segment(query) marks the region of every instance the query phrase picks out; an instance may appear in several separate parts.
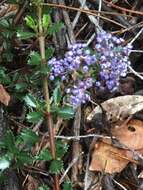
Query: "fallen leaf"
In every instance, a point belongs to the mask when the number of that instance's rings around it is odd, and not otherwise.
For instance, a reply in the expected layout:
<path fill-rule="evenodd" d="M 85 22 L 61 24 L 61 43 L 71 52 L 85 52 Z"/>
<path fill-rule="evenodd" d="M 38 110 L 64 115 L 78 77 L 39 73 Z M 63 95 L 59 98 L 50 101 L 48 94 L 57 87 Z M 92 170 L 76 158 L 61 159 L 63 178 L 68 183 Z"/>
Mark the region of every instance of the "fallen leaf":
<path fill-rule="evenodd" d="M 3 86 L 3 85 L 0 84 L 0 102 L 7 106 L 8 106 L 10 100 L 10 96 Z"/>
<path fill-rule="evenodd" d="M 34 178 L 31 176 L 29 176 L 28 179 L 28 183 L 26 185 L 26 189 L 29 190 L 37 190 L 38 188 L 38 181 Z"/>
<path fill-rule="evenodd" d="M 122 171 L 130 161 L 132 161 L 133 156 L 131 151 L 124 149 L 120 149 L 112 146 L 112 145 L 104 143 L 105 142 L 99 142 L 95 144 L 95 148 L 93 152 L 92 157 L 91 163 L 89 169 L 89 170 L 94 171 L 100 171 L 111 174 L 116 173 L 118 173 Z"/>
<path fill-rule="evenodd" d="M 131 119 L 127 124 L 119 126 L 113 127 L 115 128 L 112 128 L 111 132 L 114 137 L 118 140 L 119 140 L 120 143 L 126 146 L 130 149 L 136 150 L 141 149 L 143 148 L 143 121 L 135 119 Z"/>
<path fill-rule="evenodd" d="M 139 95 L 127 95 L 125 96 L 121 96 L 114 98 L 108 100 L 102 103 L 101 105 L 106 112 L 107 118 L 111 123 L 119 120 L 123 120 L 123 119 L 128 117 L 136 113 L 137 112 L 141 111 L 143 108 L 143 96 Z M 98 106 L 88 115 L 87 120 L 87 121 L 91 121 L 95 116 L 96 118 L 96 114 L 98 114 L 102 113 L 102 110 L 100 106 Z"/>
<path fill-rule="evenodd" d="M 4 17 L 5 15 L 5 17 L 11 15 L 11 14 L 15 14 L 17 12 L 18 8 L 19 7 L 15 4 L 8 4 L 6 3 L 0 6 L 0 17 Z"/>

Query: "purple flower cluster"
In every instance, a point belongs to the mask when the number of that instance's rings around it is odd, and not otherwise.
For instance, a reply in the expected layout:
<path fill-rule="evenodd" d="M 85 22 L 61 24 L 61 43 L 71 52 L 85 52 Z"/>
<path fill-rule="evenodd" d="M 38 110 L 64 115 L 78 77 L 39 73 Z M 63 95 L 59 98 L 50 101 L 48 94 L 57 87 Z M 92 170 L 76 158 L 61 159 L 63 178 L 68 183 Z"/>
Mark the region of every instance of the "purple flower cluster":
<path fill-rule="evenodd" d="M 95 55 L 91 55 L 90 51 L 85 49 L 87 47 L 86 44 L 79 43 L 75 43 L 77 44 L 72 45 L 69 47 L 69 51 L 64 55 L 66 56 L 62 59 L 60 59 L 52 58 L 52 59 L 48 61 L 48 65 L 52 66 L 51 67 L 51 72 L 49 78 L 50 80 L 54 80 L 56 77 L 60 77 L 62 81 L 65 80 L 67 80 L 69 75 L 70 74 L 76 70 L 82 70 L 83 73 L 87 73 L 89 70 L 89 66 L 95 63 L 96 61 L 96 57 Z"/>
<path fill-rule="evenodd" d="M 78 81 L 77 84 L 70 88 L 66 89 L 66 92 L 69 96 L 69 102 L 74 106 L 72 107 L 76 107 L 82 103 L 84 103 L 90 100 L 90 96 L 87 92 L 87 90 L 93 86 L 93 80 L 92 78 L 88 78 L 82 81 Z"/>
<path fill-rule="evenodd" d="M 130 63 L 129 58 L 130 51 L 132 48 L 132 46 L 128 44 L 127 46 L 123 46 L 124 41 L 122 38 L 118 38 L 108 33 L 104 32 L 100 33 L 99 33 L 96 40 L 95 50 L 98 55 L 98 59 L 100 67 L 99 78 L 98 82 L 97 80 L 96 82 L 96 86 L 100 88 L 106 88 L 111 92 L 117 89 L 119 85 L 120 76 L 121 77 L 125 77 L 127 73 L 127 68 Z"/>
<path fill-rule="evenodd" d="M 130 51 L 133 47 L 130 45 L 124 46 L 124 41 L 122 38 L 118 38 L 106 32 L 102 32 L 97 35 L 95 47 L 92 49 L 92 53 L 87 47 L 86 44 L 78 43 L 70 46 L 68 50 L 65 54 L 64 58 L 60 59 L 53 58 L 47 62 L 51 67 L 51 71 L 49 77 L 50 80 L 52 81 L 57 78 L 64 82 L 66 92 L 68 101 L 71 104 L 75 107 L 90 100 L 90 97 L 87 90 L 95 85 L 97 89 L 102 88 L 107 89 L 112 92 L 118 88 L 119 84 L 120 77 L 125 77 L 127 73 L 127 68 L 130 63 L 129 58 Z M 100 69 L 96 76 L 95 75 L 98 67 Z"/>

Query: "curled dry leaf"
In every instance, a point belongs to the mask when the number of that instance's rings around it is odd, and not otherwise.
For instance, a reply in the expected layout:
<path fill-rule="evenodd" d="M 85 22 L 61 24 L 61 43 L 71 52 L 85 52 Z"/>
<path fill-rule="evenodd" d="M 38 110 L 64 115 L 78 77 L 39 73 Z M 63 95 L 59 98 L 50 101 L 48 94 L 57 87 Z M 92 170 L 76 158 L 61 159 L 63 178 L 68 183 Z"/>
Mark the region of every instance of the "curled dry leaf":
<path fill-rule="evenodd" d="M 113 174 L 114 173 L 118 173 L 122 171 L 130 161 L 133 161 L 133 156 L 131 151 L 124 149 L 120 149 L 112 146 L 112 145 L 104 143 L 105 142 L 99 142 L 95 144 L 95 148 L 93 152 L 92 157 L 91 163 L 89 169 L 89 170 L 94 171 L 101 171 L 107 173 Z"/>
<path fill-rule="evenodd" d="M 3 85 L 0 84 L 0 102 L 7 106 L 8 106 L 10 100 L 10 96 L 3 86 Z"/>
<path fill-rule="evenodd" d="M 119 119 L 121 120 L 142 110 L 143 108 L 143 96 L 139 95 L 128 95 L 124 96 L 121 96 L 114 98 L 108 100 L 102 103 L 101 105 L 103 108 L 107 113 L 107 119 L 112 122 L 115 122 L 119 120 Z M 96 115 L 97 114 L 102 113 L 100 106 L 98 106 L 88 115 L 87 120 L 87 121 L 91 121 Z"/>

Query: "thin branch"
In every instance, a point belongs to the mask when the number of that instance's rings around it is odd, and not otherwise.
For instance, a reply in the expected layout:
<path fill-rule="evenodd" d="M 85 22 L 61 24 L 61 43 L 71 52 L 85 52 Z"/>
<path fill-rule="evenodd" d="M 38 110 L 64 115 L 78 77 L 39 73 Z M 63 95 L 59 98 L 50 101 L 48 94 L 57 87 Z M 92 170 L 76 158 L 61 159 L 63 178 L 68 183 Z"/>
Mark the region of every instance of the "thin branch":
<path fill-rule="evenodd" d="M 43 3 L 41 4 L 46 5 L 50 7 L 56 7 L 54 8 L 58 7 L 57 8 L 67 9 L 75 11 L 79 11 L 83 13 L 89 14 L 89 17 L 91 15 L 92 16 L 96 16 L 97 17 L 98 10 L 97 13 L 93 13 L 93 12 L 88 10 L 82 9 L 77 8 L 69 6 L 66 6 L 62 4 L 47 3 Z M 104 20 L 108 21 L 117 25 L 121 27 L 126 29 L 126 26 L 123 25 L 115 21 L 103 16 L 100 15 L 98 16 Z M 95 10 L 93 11 L 95 12 Z"/>
<path fill-rule="evenodd" d="M 111 139 L 111 137 L 109 136 L 100 135 L 96 134 L 87 134 L 89 135 L 85 135 L 73 136 L 56 136 L 54 137 L 58 139 L 71 140 L 78 140 L 79 141 L 81 139 L 92 138 L 97 137 L 95 138 L 100 138 Z M 113 136 L 112 139 L 114 138 Z"/>
<path fill-rule="evenodd" d="M 73 29 L 74 29 L 76 25 L 81 14 L 81 13 L 82 12 L 78 11 L 73 21 L 72 25 Z M 86 0 L 83 0 L 82 4 L 80 9 L 82 9 L 84 6 L 86 2 Z"/>
<path fill-rule="evenodd" d="M 130 9 L 127 9 L 123 7 L 118 6 L 112 3 L 110 3 L 110 5 L 109 4 L 109 2 L 105 0 L 103 0 L 107 5 L 108 6 L 109 5 L 110 6 L 115 8 L 119 10 L 123 10 L 121 11 L 132 13 L 138 15 L 143 15 L 143 12 L 139 11 L 135 11 Z"/>
<path fill-rule="evenodd" d="M 137 72 L 130 66 L 128 66 L 128 67 L 132 73 L 138 77 L 142 80 L 143 80 L 143 76 L 142 76 Z"/>
<path fill-rule="evenodd" d="M 60 185 L 62 183 L 66 175 L 72 167 L 79 159 L 83 154 L 83 152 L 81 153 L 76 157 L 74 158 L 65 171 L 60 180 Z"/>
<path fill-rule="evenodd" d="M 100 20 L 100 15 L 102 7 L 102 0 L 99 0 L 98 12 L 99 10 L 97 21 L 98 19 L 98 25 Z"/>
<path fill-rule="evenodd" d="M 137 39 L 141 34 L 143 32 L 143 28 L 141 28 L 141 29 L 131 41 L 129 44 L 132 44 L 136 41 L 134 40 L 138 40 Z"/>

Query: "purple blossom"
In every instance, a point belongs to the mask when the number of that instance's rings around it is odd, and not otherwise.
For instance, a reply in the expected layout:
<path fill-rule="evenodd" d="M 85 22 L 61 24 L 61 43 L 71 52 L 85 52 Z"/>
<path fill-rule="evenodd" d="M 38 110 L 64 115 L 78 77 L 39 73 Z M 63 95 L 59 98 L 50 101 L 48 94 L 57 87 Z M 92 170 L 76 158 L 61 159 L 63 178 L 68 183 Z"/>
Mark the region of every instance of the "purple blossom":
<path fill-rule="evenodd" d="M 88 92 L 91 87 L 95 86 L 97 90 L 100 89 L 107 89 L 111 92 L 115 91 L 118 88 L 119 84 L 120 77 L 126 77 L 128 65 L 130 65 L 129 56 L 132 46 L 129 44 L 124 47 L 124 39 L 113 36 L 110 33 L 102 32 L 97 35 L 95 47 L 92 49 L 92 53 L 87 47 L 87 45 L 82 43 L 78 43 L 71 45 L 63 58 L 60 59 L 53 58 L 47 62 L 51 67 L 51 71 L 49 77 L 50 80 L 52 81 L 57 78 L 64 82 L 65 90 L 67 97 L 68 102 L 76 108 L 77 106 L 90 100 L 90 96 Z M 97 73 L 97 67 L 100 71 Z M 95 72 L 97 75 L 95 77 Z"/>
<path fill-rule="evenodd" d="M 93 79 L 92 78 L 88 78 L 83 81 L 77 81 L 75 85 L 73 87 L 66 89 L 66 93 L 68 94 L 68 98 L 71 105 L 76 108 L 78 106 L 82 103 L 84 103 L 90 100 L 90 96 L 87 91 L 88 89 L 92 87 L 93 83 Z"/>
<path fill-rule="evenodd" d="M 96 86 L 99 88 L 105 88 L 112 92 L 118 88 L 119 84 L 120 77 L 125 77 L 127 73 L 127 69 L 128 65 L 130 65 L 129 57 L 130 51 L 132 48 L 132 46 L 130 44 L 126 46 L 123 45 L 124 41 L 124 39 L 113 36 L 112 35 L 105 32 L 100 32 L 102 33 L 99 33 L 96 40 L 95 51 L 96 51 L 98 55 L 98 59 L 100 67 L 99 78 L 97 82 L 96 80 Z M 102 81 L 100 86 L 99 83 L 100 81 Z"/>

